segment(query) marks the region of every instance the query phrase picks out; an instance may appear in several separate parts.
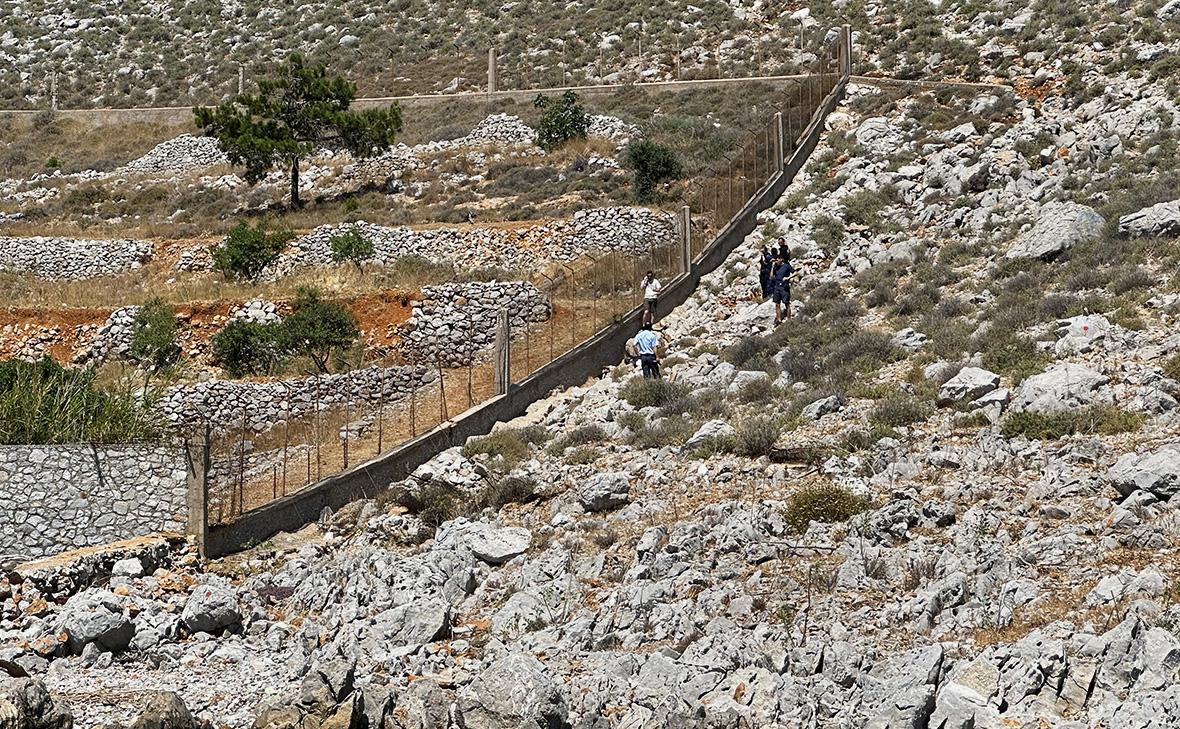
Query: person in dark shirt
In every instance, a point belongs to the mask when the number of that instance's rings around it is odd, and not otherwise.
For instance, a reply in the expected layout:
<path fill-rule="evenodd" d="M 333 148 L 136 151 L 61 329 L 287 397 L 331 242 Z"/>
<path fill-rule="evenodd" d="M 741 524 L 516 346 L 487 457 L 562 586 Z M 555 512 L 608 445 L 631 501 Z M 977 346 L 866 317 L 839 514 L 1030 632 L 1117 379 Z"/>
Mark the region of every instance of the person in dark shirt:
<path fill-rule="evenodd" d="M 772 296 L 776 311 L 775 325 L 780 324 L 783 319 L 783 308 L 785 304 L 786 318 L 791 318 L 790 293 L 791 279 L 795 271 L 788 258 L 784 256 L 781 251 L 776 258 L 771 280 Z"/>
<path fill-rule="evenodd" d="M 767 300 L 771 295 L 770 281 L 774 263 L 774 255 L 765 244 L 760 248 L 759 269 L 759 276 L 761 293 L 763 301 Z"/>

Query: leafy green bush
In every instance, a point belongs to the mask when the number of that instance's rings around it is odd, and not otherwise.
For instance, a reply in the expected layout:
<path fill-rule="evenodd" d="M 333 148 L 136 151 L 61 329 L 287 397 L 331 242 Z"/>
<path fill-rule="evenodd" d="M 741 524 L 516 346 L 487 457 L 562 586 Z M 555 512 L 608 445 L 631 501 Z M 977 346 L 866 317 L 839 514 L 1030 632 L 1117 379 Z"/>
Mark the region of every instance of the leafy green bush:
<path fill-rule="evenodd" d="M 156 296 L 139 308 L 131 325 L 131 340 L 128 352 L 129 356 L 150 372 L 156 372 L 176 362 L 180 357 L 181 349 L 177 339 L 178 326 L 174 309 L 160 298 Z"/>
<path fill-rule="evenodd" d="M 214 335 L 211 342 L 214 361 L 232 376 L 239 377 L 249 374 L 273 374 L 283 355 L 279 345 L 280 324 L 266 324 L 239 319 L 235 319 Z"/>
<path fill-rule="evenodd" d="M 683 166 L 674 151 L 670 148 L 647 139 L 640 139 L 629 144 L 626 153 L 626 164 L 633 172 L 633 183 L 635 199 L 639 202 L 648 202 L 653 199 L 656 187 L 662 182 L 680 177 L 683 173 Z"/>
<path fill-rule="evenodd" d="M 1139 430 L 1146 419 L 1142 414 L 1125 411 L 1115 407 L 1102 405 L 1055 413 L 1038 413 L 1026 411 L 1013 412 L 1006 417 L 1001 427 L 1002 434 L 1008 438 L 1023 436 L 1031 439 L 1052 440 L 1075 434 L 1092 434 L 1111 435 Z"/>
<path fill-rule="evenodd" d="M 625 400 L 633 407 L 639 409 L 646 407 L 661 407 L 673 401 L 686 396 L 691 392 L 691 388 L 682 384 L 663 379 L 646 379 L 636 377 L 627 382 L 621 390 L 620 395 Z"/>
<path fill-rule="evenodd" d="M 970 346 L 982 355 L 982 366 L 986 369 L 1011 376 L 1015 382 L 1042 371 L 1050 357 L 1044 352 L 1038 351 L 1033 340 L 1025 336 L 1016 334 L 997 326 L 992 326 L 984 333 L 973 338 Z"/>
<path fill-rule="evenodd" d="M 589 117 L 578 101 L 577 94 L 570 89 L 558 97 L 546 97 L 540 94 L 534 99 L 534 107 L 542 111 L 537 131 L 538 145 L 547 150 L 552 150 L 570 140 L 585 137 L 589 126 Z"/>
<path fill-rule="evenodd" d="M 843 241 L 845 236 L 845 227 L 841 221 L 827 215 L 819 215 L 812 221 L 812 237 L 815 242 L 826 254 L 831 255 Z"/>
<path fill-rule="evenodd" d="M 95 385 L 93 370 L 67 370 L 47 358 L 37 362 L 10 360 L 0 362 L 0 444 L 120 443 L 156 440 L 160 435 L 158 417 L 151 412 L 150 401 L 127 392 L 106 392 Z"/>
<path fill-rule="evenodd" d="M 373 257 L 375 249 L 373 242 L 354 228 L 332 236 L 329 240 L 332 252 L 332 260 L 338 263 L 347 261 L 353 263 L 359 270 L 364 261 Z"/>
<path fill-rule="evenodd" d="M 266 221 L 259 221 L 254 227 L 242 221 L 231 229 L 222 245 L 213 249 L 212 256 L 214 269 L 221 272 L 228 278 L 242 280 L 254 280 L 264 271 L 278 260 L 280 253 L 294 235 L 289 231 L 280 231 L 268 232 Z"/>
<path fill-rule="evenodd" d="M 842 522 L 868 509 L 871 505 L 868 499 L 857 495 L 846 488 L 829 482 L 808 484 L 788 497 L 784 510 L 784 519 L 789 528 L 796 533 L 805 533 L 811 522 L 830 523 Z"/>
<path fill-rule="evenodd" d="M 324 300 L 317 288 L 301 287 L 292 303 L 292 313 L 283 321 L 279 331 L 279 339 L 282 349 L 288 353 L 308 356 L 315 364 L 320 373 L 329 372 L 329 362 L 333 355 L 342 353 L 353 345 L 359 337 L 360 333 L 355 317 L 340 305 Z"/>
<path fill-rule="evenodd" d="M 926 419 L 929 414 L 929 410 L 925 403 L 912 395 L 902 394 L 894 394 L 876 403 L 868 415 L 869 422 L 875 426 L 886 427 L 897 427 L 906 426 Z"/>
<path fill-rule="evenodd" d="M 735 426 L 736 435 L 735 452 L 748 457 L 756 457 L 768 454 L 777 440 L 781 430 L 781 423 L 773 417 L 764 415 L 744 419 Z"/>
<path fill-rule="evenodd" d="M 769 349 L 770 345 L 766 338 L 758 335 L 749 335 L 741 338 L 722 352 L 721 358 L 739 368 L 751 359 L 762 355 Z"/>
<path fill-rule="evenodd" d="M 645 425 L 647 421 L 646 417 L 643 413 L 636 411 L 629 411 L 620 414 L 616 417 L 616 421 L 620 426 L 633 432 L 637 431 Z"/>

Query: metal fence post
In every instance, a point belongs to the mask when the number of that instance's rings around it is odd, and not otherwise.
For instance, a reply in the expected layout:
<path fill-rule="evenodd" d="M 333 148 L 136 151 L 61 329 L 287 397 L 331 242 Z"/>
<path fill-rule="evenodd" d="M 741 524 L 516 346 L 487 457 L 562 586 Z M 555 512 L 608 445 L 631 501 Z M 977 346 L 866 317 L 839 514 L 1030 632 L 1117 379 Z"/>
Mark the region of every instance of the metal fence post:
<path fill-rule="evenodd" d="M 852 32 L 850 23 L 842 25 L 841 42 L 841 49 L 843 53 L 841 73 L 842 77 L 846 80 L 851 76 L 852 70 Z"/>
<path fill-rule="evenodd" d="M 495 360 L 494 375 L 494 388 L 496 396 L 507 395 L 511 380 L 511 345 L 509 313 L 505 308 L 498 311 L 496 331 L 494 343 Z"/>
<path fill-rule="evenodd" d="M 680 273 L 687 274 L 690 270 L 692 258 L 691 211 L 689 205 L 683 205 L 680 209 L 678 218 L 681 242 Z"/>

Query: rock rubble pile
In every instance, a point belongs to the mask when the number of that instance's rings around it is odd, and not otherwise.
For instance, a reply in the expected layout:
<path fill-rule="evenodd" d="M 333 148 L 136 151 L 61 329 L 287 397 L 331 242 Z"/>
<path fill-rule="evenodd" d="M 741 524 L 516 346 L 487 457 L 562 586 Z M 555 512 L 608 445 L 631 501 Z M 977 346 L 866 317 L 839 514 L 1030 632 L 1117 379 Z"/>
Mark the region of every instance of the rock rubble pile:
<path fill-rule="evenodd" d="M 0 237 L 0 269 L 18 273 L 30 273 L 42 278 L 54 280 L 79 280 L 114 275 L 138 268 L 152 257 L 153 247 L 149 241 L 118 239 L 90 240 L 38 236 L 34 237 Z"/>

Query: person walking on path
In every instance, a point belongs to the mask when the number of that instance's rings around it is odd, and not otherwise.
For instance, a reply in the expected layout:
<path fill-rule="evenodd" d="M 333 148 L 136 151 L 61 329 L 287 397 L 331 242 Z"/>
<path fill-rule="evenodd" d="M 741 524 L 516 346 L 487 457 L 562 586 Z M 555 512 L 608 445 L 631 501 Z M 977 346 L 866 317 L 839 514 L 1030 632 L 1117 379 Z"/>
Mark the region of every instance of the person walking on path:
<path fill-rule="evenodd" d="M 639 355 L 643 373 L 644 379 L 660 379 L 660 373 L 658 351 L 660 343 L 660 334 L 653 330 L 651 323 L 644 323 L 640 331 L 635 338 L 636 348 Z"/>
<path fill-rule="evenodd" d="M 772 294 L 776 312 L 775 322 L 776 326 L 783 321 L 783 308 L 785 304 L 786 319 L 791 318 L 791 311 L 790 290 L 791 280 L 795 271 L 788 258 L 781 251 L 775 260 L 774 270 L 771 278 Z"/>
<path fill-rule="evenodd" d="M 644 293 L 644 299 L 645 305 L 643 317 L 643 323 L 648 324 L 653 323 L 655 318 L 657 300 L 662 288 L 661 282 L 655 277 L 654 272 L 649 270 L 644 277 L 641 283 Z"/>
<path fill-rule="evenodd" d="M 774 262 L 774 255 L 764 243 L 760 250 L 759 267 L 759 277 L 762 300 L 765 301 L 771 296 L 770 281 Z"/>

